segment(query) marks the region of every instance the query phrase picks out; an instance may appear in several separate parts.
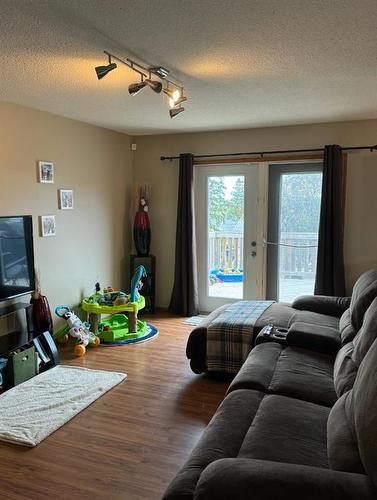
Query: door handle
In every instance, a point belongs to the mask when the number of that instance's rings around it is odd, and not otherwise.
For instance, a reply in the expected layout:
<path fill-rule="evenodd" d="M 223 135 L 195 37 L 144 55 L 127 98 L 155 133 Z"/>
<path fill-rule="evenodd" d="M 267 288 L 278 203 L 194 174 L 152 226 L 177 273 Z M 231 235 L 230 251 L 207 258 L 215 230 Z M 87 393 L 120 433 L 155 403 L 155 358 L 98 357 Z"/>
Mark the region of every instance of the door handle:
<path fill-rule="evenodd" d="M 256 251 L 252 251 L 251 254 L 252 257 L 256 257 L 257 253 Z"/>

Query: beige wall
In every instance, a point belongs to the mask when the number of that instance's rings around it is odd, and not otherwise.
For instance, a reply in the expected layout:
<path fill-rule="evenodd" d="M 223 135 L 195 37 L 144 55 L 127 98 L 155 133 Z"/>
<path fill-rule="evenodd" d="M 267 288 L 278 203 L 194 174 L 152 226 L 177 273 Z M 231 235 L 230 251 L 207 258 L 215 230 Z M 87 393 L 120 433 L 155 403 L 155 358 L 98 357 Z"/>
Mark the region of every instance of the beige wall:
<path fill-rule="evenodd" d="M 183 151 L 198 154 L 277 149 L 314 148 L 330 143 L 345 145 L 373 144 L 377 142 L 377 121 L 369 121 L 205 133 L 135 137 L 137 150 L 131 159 L 129 136 L 8 103 L 0 103 L 0 214 L 33 214 L 36 267 L 40 270 L 43 289 L 53 307 L 60 303 L 77 304 L 83 295 L 90 293 L 96 280 L 119 287 L 126 287 L 127 267 L 130 244 L 131 197 L 133 180 L 152 184 L 153 196 L 150 213 L 152 228 L 152 251 L 157 257 L 157 305 L 165 308 L 169 301 L 173 278 L 178 173 L 177 162 L 160 162 L 160 155 L 177 155 Z M 347 282 L 349 288 L 359 273 L 368 268 L 377 265 L 377 153 L 363 152 L 349 155 L 348 170 L 345 240 L 345 251 Z M 49 185 L 37 183 L 37 160 L 49 160 L 55 163 L 55 184 Z M 55 214 L 57 222 L 57 236 L 53 238 L 40 238 L 38 215 Z M 60 211 L 57 204 L 57 188 L 73 188 L 75 196 L 75 209 L 71 211 Z"/>
<path fill-rule="evenodd" d="M 377 140 L 377 120 L 301 126 L 280 127 L 223 132 L 146 136 L 134 138 L 137 148 L 134 159 L 134 177 L 136 182 L 146 182 L 152 184 L 153 196 L 150 212 L 152 231 L 152 251 L 157 257 L 157 306 L 166 307 L 169 302 L 173 278 L 178 173 L 177 162 L 160 162 L 160 155 L 174 156 L 184 152 L 202 154 L 279 149 L 316 148 L 326 144 L 337 143 L 344 146 L 376 144 Z M 363 270 L 377 265 L 377 153 L 364 152 L 349 155 L 348 171 L 345 240 L 345 252 L 347 283 L 349 289 L 356 278 Z"/>
<path fill-rule="evenodd" d="M 43 292 L 49 297 L 51 308 L 61 303 L 76 305 L 84 295 L 91 293 L 97 280 L 103 285 L 112 284 L 116 287 L 124 286 L 126 281 L 126 267 L 124 258 L 128 256 L 129 242 L 129 197 L 132 181 L 132 164 L 130 150 L 130 138 L 122 134 L 42 112 L 6 103 L 0 103 L 0 215 L 33 214 L 35 257 L 36 268 L 40 271 Z M 55 185 L 37 183 L 37 160 L 48 160 L 55 163 Z M 45 214 L 56 214 L 57 237 L 40 238 L 38 216 Z M 75 210 L 58 210 L 57 188 L 69 188 L 74 190 Z"/>

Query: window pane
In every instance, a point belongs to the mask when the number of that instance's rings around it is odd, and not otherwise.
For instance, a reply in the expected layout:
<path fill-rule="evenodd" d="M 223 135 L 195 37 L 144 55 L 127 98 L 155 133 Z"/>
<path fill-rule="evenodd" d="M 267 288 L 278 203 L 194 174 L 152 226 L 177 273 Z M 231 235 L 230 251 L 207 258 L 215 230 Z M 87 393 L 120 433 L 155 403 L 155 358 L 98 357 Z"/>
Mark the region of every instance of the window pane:
<path fill-rule="evenodd" d="M 318 234 L 320 211 L 322 179 L 322 173 L 291 173 L 283 174 L 281 178 L 279 227 L 279 275 L 278 300 L 285 302 L 291 302 L 300 295 L 313 294 L 315 278 L 317 256 Z"/>
<path fill-rule="evenodd" d="M 214 176 L 208 178 L 208 261 L 209 297 L 221 297 L 243 299 L 243 259 L 244 237 L 244 207 L 245 187 L 244 176 Z"/>

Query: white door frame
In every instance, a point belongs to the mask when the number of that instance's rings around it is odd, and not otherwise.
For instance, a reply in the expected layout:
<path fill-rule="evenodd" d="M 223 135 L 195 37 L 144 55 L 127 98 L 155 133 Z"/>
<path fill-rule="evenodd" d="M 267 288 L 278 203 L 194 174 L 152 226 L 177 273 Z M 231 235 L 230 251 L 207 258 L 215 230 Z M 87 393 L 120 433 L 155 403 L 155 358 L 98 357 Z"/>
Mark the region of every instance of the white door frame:
<path fill-rule="evenodd" d="M 210 165 L 195 166 L 195 173 L 196 231 L 197 241 L 198 275 L 199 306 L 201 311 L 208 312 L 223 304 L 233 302 L 240 299 L 209 297 L 208 272 L 208 237 L 207 232 L 208 210 L 208 176 L 232 176 L 241 175 L 245 177 L 245 206 L 244 229 L 244 299 L 251 299 L 260 300 L 265 298 L 266 288 L 266 251 L 264 242 L 267 232 L 267 223 L 268 163 L 264 162 L 253 163 Z M 256 257 L 251 256 L 252 251 L 256 251 Z M 256 246 L 252 247 L 251 242 L 256 241 Z"/>

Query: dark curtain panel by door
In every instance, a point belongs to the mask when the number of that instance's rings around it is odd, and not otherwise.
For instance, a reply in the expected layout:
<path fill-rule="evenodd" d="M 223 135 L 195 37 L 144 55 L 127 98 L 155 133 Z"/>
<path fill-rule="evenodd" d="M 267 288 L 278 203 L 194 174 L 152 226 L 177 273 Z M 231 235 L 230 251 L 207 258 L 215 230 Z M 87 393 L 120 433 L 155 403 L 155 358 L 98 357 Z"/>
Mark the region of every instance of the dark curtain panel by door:
<path fill-rule="evenodd" d="M 197 277 L 196 243 L 195 230 L 194 205 L 194 177 L 193 154 L 180 154 L 179 177 L 178 205 L 177 214 L 176 243 L 174 284 L 169 309 L 170 312 L 187 316 L 197 315 L 199 311 Z"/>
<path fill-rule="evenodd" d="M 315 295 L 322 295 L 345 296 L 345 281 L 343 247 L 344 198 L 345 176 L 345 157 L 342 153 L 341 147 L 337 145 L 325 146 L 324 155 L 322 191 L 317 264 L 315 290 Z"/>

